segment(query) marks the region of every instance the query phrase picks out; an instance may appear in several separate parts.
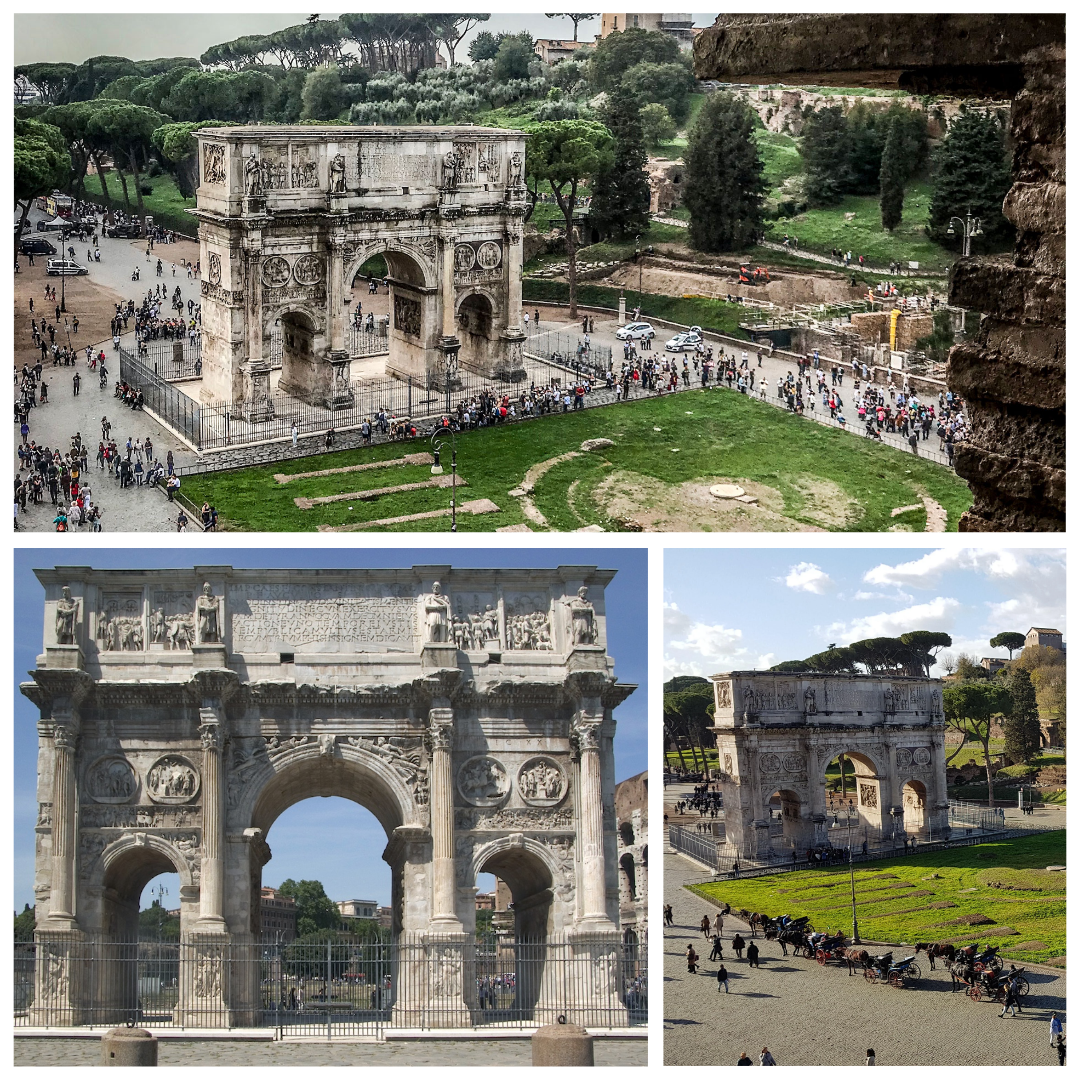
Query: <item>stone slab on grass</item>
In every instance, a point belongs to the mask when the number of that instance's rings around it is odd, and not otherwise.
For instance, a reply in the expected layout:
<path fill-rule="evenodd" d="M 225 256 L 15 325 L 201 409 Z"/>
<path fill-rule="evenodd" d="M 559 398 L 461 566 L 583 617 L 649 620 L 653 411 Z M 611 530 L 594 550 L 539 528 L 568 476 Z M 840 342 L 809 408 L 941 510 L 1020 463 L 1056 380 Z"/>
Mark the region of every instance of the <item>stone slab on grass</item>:
<path fill-rule="evenodd" d="M 368 501 L 385 495 L 432 488 L 445 488 L 454 486 L 454 477 L 443 475 L 427 480 L 329 496 L 306 498 L 308 497 L 298 497 L 293 500 L 299 509 L 311 509 L 317 506 L 346 501 Z M 456 486 L 468 487 L 467 481 L 459 475 L 456 479 Z"/>
<path fill-rule="evenodd" d="M 406 455 L 403 457 L 342 467 L 288 474 L 278 473 L 274 474 L 275 481 L 280 484 L 285 484 L 295 480 L 326 476 L 399 466 L 433 464 L 434 460 L 433 456 L 427 452 Z"/>
<path fill-rule="evenodd" d="M 410 521 L 451 516 L 451 508 L 444 509 L 350 524 L 342 526 L 319 525 L 318 532 L 340 532 L 359 531 L 386 525 L 403 523 Z M 497 513 L 501 509 L 489 499 L 478 499 L 461 504 L 458 508 L 461 513 L 475 514 Z"/>

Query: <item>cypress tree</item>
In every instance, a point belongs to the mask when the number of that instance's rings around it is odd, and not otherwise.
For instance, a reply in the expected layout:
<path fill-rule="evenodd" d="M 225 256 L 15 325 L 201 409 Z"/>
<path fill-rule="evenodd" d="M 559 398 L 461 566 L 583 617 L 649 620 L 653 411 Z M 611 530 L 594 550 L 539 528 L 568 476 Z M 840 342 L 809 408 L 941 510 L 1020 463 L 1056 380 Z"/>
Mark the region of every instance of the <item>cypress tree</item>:
<path fill-rule="evenodd" d="M 900 225 L 902 218 L 906 169 L 902 151 L 904 139 L 901 124 L 898 117 L 893 117 L 890 122 L 880 167 L 880 203 L 882 227 L 891 232 Z"/>
<path fill-rule="evenodd" d="M 1009 686 L 1013 706 L 1003 724 L 1005 736 L 1005 754 L 1016 763 L 1025 763 L 1037 754 L 1040 748 L 1041 734 L 1035 690 L 1029 672 L 1017 666 L 1010 675 Z"/>
<path fill-rule="evenodd" d="M 614 138 L 614 160 L 611 166 L 600 173 L 594 183 L 589 216 L 590 224 L 603 235 L 625 236 L 646 231 L 649 225 L 650 191 L 646 170 L 647 156 L 637 98 L 618 87 L 610 92 L 601 119 Z"/>
<path fill-rule="evenodd" d="M 936 156 L 929 220 L 929 234 L 940 243 L 952 242 L 959 247 L 960 237 L 948 237 L 947 230 L 952 216 L 963 218 L 969 210 L 981 220 L 983 232 L 989 237 L 1003 239 L 1012 236 L 1012 228 L 1001 213 L 1002 203 L 1011 183 L 1009 154 L 1006 149 L 1002 124 L 995 114 L 964 109 L 954 120 Z"/>
<path fill-rule="evenodd" d="M 690 213 L 689 239 L 691 246 L 700 251 L 719 252 L 739 250 L 756 243 L 763 223 L 761 205 L 765 192 L 764 167 L 753 135 L 755 115 L 748 105 L 726 92 L 716 92 L 707 98 L 690 135 L 684 159 L 686 170 L 683 201 Z"/>
<path fill-rule="evenodd" d="M 820 207 L 835 203 L 851 190 L 852 184 L 848 121 L 840 105 L 815 111 L 806 117 L 801 136 L 800 149 L 804 164 L 806 197 L 811 206 Z"/>

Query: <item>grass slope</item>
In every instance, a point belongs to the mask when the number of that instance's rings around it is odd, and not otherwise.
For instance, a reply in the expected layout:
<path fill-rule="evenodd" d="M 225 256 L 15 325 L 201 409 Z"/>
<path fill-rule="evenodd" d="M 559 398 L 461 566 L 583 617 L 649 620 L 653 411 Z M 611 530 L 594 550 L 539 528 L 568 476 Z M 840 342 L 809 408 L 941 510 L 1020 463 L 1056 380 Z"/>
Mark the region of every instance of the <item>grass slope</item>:
<path fill-rule="evenodd" d="M 1065 863 L 1065 831 L 1061 831 L 877 862 L 855 871 L 860 936 L 871 940 L 913 943 L 959 938 L 1000 945 L 1004 956 L 1013 961 L 1046 961 L 1065 956 L 1065 873 L 1046 873 L 1045 866 Z M 688 887 L 699 895 L 770 915 L 808 915 L 816 929 L 851 931 L 849 872 L 845 869 L 807 871 Z M 937 925 L 967 916 L 983 916 L 993 920 L 994 926 Z M 1016 935 L 1000 936 L 986 934 L 1002 926 L 1014 929 Z M 950 907 L 930 908 L 933 903 L 949 903 Z"/>
<path fill-rule="evenodd" d="M 471 432 L 458 438 L 459 473 L 471 486 L 458 494 L 461 501 L 487 497 L 501 508 L 498 514 L 459 517 L 459 531 L 479 532 L 526 521 L 518 501 L 507 492 L 521 483 L 529 466 L 578 448 L 584 439 L 607 437 L 616 445 L 557 465 L 538 482 L 533 499 L 554 530 L 567 531 L 596 523 L 609 530 L 619 528 L 595 504 L 591 492 L 614 469 L 626 470 L 673 485 L 700 477 L 723 475 L 761 481 L 783 494 L 785 517 L 814 525 L 801 477 L 819 477 L 833 482 L 859 504 L 851 531 L 879 531 L 889 528 L 891 508 L 914 502 L 923 491 L 946 506 L 950 530 L 970 503 L 968 488 L 954 474 L 927 461 L 794 416 L 736 393 L 695 391 Z M 427 446 L 394 444 L 318 455 L 273 466 L 185 477 L 184 493 L 198 505 L 207 500 L 216 506 L 231 528 L 265 531 L 312 531 L 320 524 L 338 525 L 449 507 L 449 491 L 432 489 L 383 496 L 371 501 L 340 502 L 305 511 L 294 506 L 294 497 L 331 495 L 429 479 L 426 466 L 401 466 L 278 484 L 273 473 L 304 472 L 397 457 Z M 386 527 L 388 531 L 449 531 L 448 519 L 431 519 Z M 572 505 L 566 492 L 577 481 Z"/>
<path fill-rule="evenodd" d="M 146 212 L 154 216 L 156 221 L 168 227 L 192 236 L 196 234 L 197 222 L 184 209 L 195 207 L 195 199 L 186 199 L 181 195 L 173 177 L 164 173 L 154 177 L 143 176 L 143 183 L 150 183 L 153 189 L 152 193 L 143 197 Z M 123 189 L 115 170 L 108 170 L 106 186 L 117 207 L 123 208 Z M 92 199 L 99 199 L 101 194 L 100 182 L 97 176 L 87 178 L 86 189 L 87 196 Z M 137 212 L 137 201 L 133 177 L 128 173 L 127 182 L 132 214 Z"/>

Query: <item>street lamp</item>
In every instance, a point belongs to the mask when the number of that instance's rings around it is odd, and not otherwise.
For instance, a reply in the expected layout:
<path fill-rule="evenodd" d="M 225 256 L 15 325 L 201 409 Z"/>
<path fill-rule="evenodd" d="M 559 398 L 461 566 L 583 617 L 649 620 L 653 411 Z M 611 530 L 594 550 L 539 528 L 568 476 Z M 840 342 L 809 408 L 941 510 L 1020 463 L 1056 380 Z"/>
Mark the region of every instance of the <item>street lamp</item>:
<path fill-rule="evenodd" d="M 440 475 L 444 472 L 441 463 L 441 444 L 448 438 L 451 444 L 452 495 L 451 499 L 452 521 L 451 532 L 456 532 L 456 437 L 452 429 L 448 427 L 438 427 L 430 439 L 434 461 L 430 471 L 434 475 Z"/>
<path fill-rule="evenodd" d="M 946 235 L 953 236 L 957 234 L 953 223 L 959 223 L 963 240 L 963 256 L 968 257 L 971 252 L 971 238 L 984 235 L 981 226 L 981 219 L 973 217 L 969 207 L 966 217 L 962 219 L 955 216 L 951 217 Z"/>
<path fill-rule="evenodd" d="M 848 837 L 849 867 L 852 909 L 853 929 L 852 942 L 857 945 L 861 943 L 858 928 L 854 878 L 853 847 L 851 825 L 857 812 L 853 806 L 849 805 L 847 809 L 848 823 Z"/>
<path fill-rule="evenodd" d="M 635 235 L 636 255 L 636 259 L 639 269 L 639 282 L 637 312 L 639 319 L 641 314 L 642 298 L 642 268 L 640 242 L 640 234 Z"/>
<path fill-rule="evenodd" d="M 62 291 L 60 308 L 62 313 L 66 313 L 66 275 L 64 271 L 67 257 L 66 248 L 67 235 L 66 230 L 61 229 L 60 233 L 61 247 L 60 251 L 61 259 L 61 281 Z"/>

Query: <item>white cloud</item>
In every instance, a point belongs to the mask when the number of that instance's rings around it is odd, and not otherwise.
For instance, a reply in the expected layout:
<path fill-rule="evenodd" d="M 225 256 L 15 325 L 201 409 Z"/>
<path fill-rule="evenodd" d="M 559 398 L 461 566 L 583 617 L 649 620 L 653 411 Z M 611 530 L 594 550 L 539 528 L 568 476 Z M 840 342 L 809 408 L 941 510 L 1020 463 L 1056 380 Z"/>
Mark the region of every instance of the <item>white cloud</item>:
<path fill-rule="evenodd" d="M 852 601 L 887 600 L 892 600 L 911 603 L 914 599 L 914 595 L 898 590 L 894 593 L 879 592 L 863 590 L 859 590 L 852 597 Z"/>
<path fill-rule="evenodd" d="M 664 603 L 665 679 L 680 675 L 696 675 L 707 676 L 723 670 L 747 665 L 748 650 L 741 645 L 743 631 L 716 624 L 708 624 L 692 620 L 673 603 Z"/>
<path fill-rule="evenodd" d="M 770 652 L 759 656 L 755 666 L 756 670 L 767 670 L 773 666 L 778 662 L 775 654 Z"/>
<path fill-rule="evenodd" d="M 826 572 L 814 563 L 802 562 L 791 567 L 785 579 L 785 584 L 790 588 L 815 594 L 822 595 L 835 588 L 835 584 Z"/>
<path fill-rule="evenodd" d="M 866 572 L 863 580 L 870 584 L 885 585 L 901 585 L 928 588 L 937 583 L 945 573 L 952 571 L 973 571 L 994 579 L 1024 579 L 1032 573 L 1040 574 L 1046 561 L 1045 556 L 1049 554 L 1051 563 L 1058 563 L 1057 553 L 1003 549 L 941 548 L 914 560 L 894 565 L 880 564 Z"/>
<path fill-rule="evenodd" d="M 951 631 L 963 607 L 957 599 L 946 597 L 937 597 L 929 602 L 912 606 L 893 612 L 882 612 L 857 618 L 850 623 L 836 622 L 827 627 L 830 640 L 848 642 L 881 636 L 895 637 L 913 630 Z"/>

